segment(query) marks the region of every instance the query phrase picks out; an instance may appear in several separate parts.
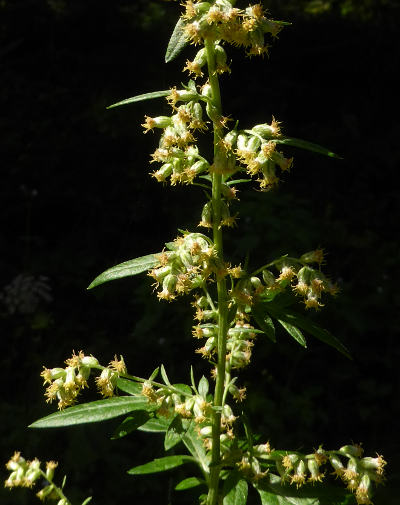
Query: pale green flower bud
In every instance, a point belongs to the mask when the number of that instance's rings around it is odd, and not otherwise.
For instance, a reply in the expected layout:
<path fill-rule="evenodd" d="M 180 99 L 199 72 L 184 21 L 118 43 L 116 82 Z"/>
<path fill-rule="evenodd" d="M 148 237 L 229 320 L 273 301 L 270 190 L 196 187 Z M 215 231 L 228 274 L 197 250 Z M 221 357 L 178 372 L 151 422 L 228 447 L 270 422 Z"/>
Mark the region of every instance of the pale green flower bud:
<path fill-rule="evenodd" d="M 169 293 L 172 293 L 175 289 L 177 278 L 175 275 L 169 274 L 164 278 L 163 283 L 163 290 Z"/>
<path fill-rule="evenodd" d="M 247 149 L 247 145 L 248 139 L 247 135 L 243 134 L 239 134 L 237 137 L 237 149 L 240 150 L 245 150 Z"/>
<path fill-rule="evenodd" d="M 230 70 L 227 64 L 227 56 L 225 51 L 223 47 L 219 45 L 216 45 L 215 48 L 216 64 L 216 68 L 218 73 L 222 73 Z"/>
<path fill-rule="evenodd" d="M 204 346 L 204 348 L 207 352 L 211 352 L 215 347 L 216 343 L 216 339 L 215 337 L 212 337 L 208 338 Z"/>
<path fill-rule="evenodd" d="M 357 445 L 345 445 L 340 448 L 339 451 L 344 454 L 351 456 L 354 456 L 358 458 L 362 456 L 363 452 L 363 450 L 361 446 Z M 316 274 L 317 272 L 313 271 L 313 275 L 314 273 Z"/>
<path fill-rule="evenodd" d="M 202 96 L 206 96 L 207 97 L 212 98 L 212 89 L 210 84 L 208 83 L 207 83 L 203 85 L 201 91 Z"/>
<path fill-rule="evenodd" d="M 261 142 L 259 138 L 255 136 L 250 136 L 250 137 L 247 143 L 247 149 L 252 152 L 257 152 L 259 149 L 261 145 Z"/>
<path fill-rule="evenodd" d="M 235 147 L 237 138 L 238 138 L 238 134 L 236 130 L 232 130 L 225 135 L 224 139 L 224 143 L 227 144 L 233 148 Z"/>
<path fill-rule="evenodd" d="M 212 226 L 212 202 L 210 201 L 204 205 L 201 216 L 201 220 L 199 224 L 199 225 L 207 228 L 211 228 Z"/>
<path fill-rule="evenodd" d="M 251 277 L 250 281 L 253 288 L 257 291 L 261 291 L 263 288 L 263 286 L 260 279 L 259 278 L 254 276 L 255 277 Z"/>
<path fill-rule="evenodd" d="M 262 273 L 263 279 L 267 287 L 270 287 L 274 285 L 276 281 L 275 276 L 268 270 L 266 269 L 262 271 Z"/>
<path fill-rule="evenodd" d="M 95 367 L 99 365 L 99 363 L 97 359 L 95 357 L 91 356 L 84 356 L 81 361 L 82 365 L 85 365 L 89 367 Z"/>
<path fill-rule="evenodd" d="M 192 166 L 191 164 L 190 170 L 196 174 L 197 175 L 206 171 L 209 170 L 210 165 L 209 164 L 206 160 L 197 160 Z"/>
<path fill-rule="evenodd" d="M 193 61 L 193 63 L 199 66 L 200 68 L 204 66 L 207 62 L 207 53 L 205 48 L 201 48 L 197 53 Z"/>
<path fill-rule="evenodd" d="M 200 435 L 203 437 L 210 437 L 212 434 L 212 426 L 206 426 L 200 429 Z"/>

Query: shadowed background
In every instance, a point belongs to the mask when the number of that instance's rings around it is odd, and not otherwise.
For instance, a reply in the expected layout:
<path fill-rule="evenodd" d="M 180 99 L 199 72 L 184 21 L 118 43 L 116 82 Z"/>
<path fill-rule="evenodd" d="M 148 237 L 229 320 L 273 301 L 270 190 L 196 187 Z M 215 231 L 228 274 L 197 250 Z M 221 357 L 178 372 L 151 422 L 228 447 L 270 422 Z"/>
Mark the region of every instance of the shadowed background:
<path fill-rule="evenodd" d="M 125 470 L 161 455 L 162 441 L 155 435 L 134 433 L 122 441 L 109 440 L 119 420 L 99 425 L 53 431 L 26 430 L 26 425 L 56 408 L 44 403 L 40 372 L 42 366 L 60 366 L 73 349 L 92 353 L 103 363 L 122 353 L 132 374 L 146 377 L 162 362 L 174 382 L 188 381 L 191 360 L 199 378 L 208 366 L 192 353 L 197 345 L 190 337 L 191 315 L 187 298 L 172 304 L 159 303 L 151 293 L 150 280 L 144 276 L 108 284 L 88 293 L 85 288 L 98 273 L 119 262 L 156 251 L 176 236 L 176 229 L 195 229 L 204 197 L 199 187 L 164 188 L 149 176 L 149 156 L 158 141 L 157 134 L 142 135 L 143 115 L 169 114 L 165 102 L 161 99 L 107 111 L 105 106 L 138 93 L 166 89 L 188 79 L 179 73 L 187 58 L 194 58 L 194 47 L 166 66 L 163 56 L 180 7 L 176 3 L 135 1 L 2 0 L 0 4 L 1 139 L 0 296 L 2 395 L 0 406 L 0 453 L 5 464 L 14 450 L 21 450 L 26 457 L 60 461 L 59 477 L 68 473 L 67 494 L 75 504 L 92 493 L 94 504 L 186 502 L 191 496 L 172 491 L 180 477 L 190 475 L 190 468 L 156 477 L 132 477 Z M 282 254 L 298 255 L 320 246 L 327 252 L 325 270 L 341 289 L 340 295 L 315 317 L 351 350 L 353 362 L 309 337 L 306 351 L 282 332 L 276 345 L 259 336 L 250 369 L 241 374 L 242 383 L 248 385 L 247 409 L 254 430 L 270 440 L 273 447 L 310 450 L 320 444 L 332 449 L 349 442 L 362 442 L 367 454 L 383 453 L 388 460 L 389 481 L 374 500 L 376 505 L 395 505 L 399 488 L 399 439 L 397 429 L 399 412 L 398 347 L 398 204 L 395 171 L 399 164 L 398 124 L 393 111 L 397 101 L 395 71 L 399 64 L 397 32 L 400 11 L 393 1 L 344 1 L 266 2 L 273 18 L 291 21 L 273 45 L 269 59 L 249 59 L 227 45 L 232 74 L 221 77 L 224 112 L 240 120 L 243 128 L 275 118 L 282 122 L 283 133 L 328 146 L 345 158 L 341 161 L 306 152 L 285 151 L 295 156 L 294 166 L 276 191 L 261 193 L 251 189 L 241 190 L 238 228 L 227 234 L 226 253 L 232 261 L 241 262 L 248 251 L 254 268 Z M 31 490 L 0 490 L 0 503 L 24 505 L 38 502 Z M 83 398 L 96 399 L 93 388 Z"/>

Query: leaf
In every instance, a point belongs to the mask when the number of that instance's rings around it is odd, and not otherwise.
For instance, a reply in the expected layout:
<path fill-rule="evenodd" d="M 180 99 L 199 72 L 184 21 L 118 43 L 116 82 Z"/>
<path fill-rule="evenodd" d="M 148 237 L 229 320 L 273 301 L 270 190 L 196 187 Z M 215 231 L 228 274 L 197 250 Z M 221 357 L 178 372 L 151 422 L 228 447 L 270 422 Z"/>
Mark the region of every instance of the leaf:
<path fill-rule="evenodd" d="M 327 156 L 332 157 L 339 159 L 343 159 L 343 158 L 324 147 L 317 144 L 300 139 L 287 137 L 283 137 L 281 138 L 274 138 L 273 141 L 279 144 L 284 144 L 319 153 Z"/>
<path fill-rule="evenodd" d="M 202 468 L 205 473 L 209 474 L 209 461 L 202 441 L 194 429 L 193 423 L 182 437 L 182 440 L 186 447 L 198 463 Z"/>
<path fill-rule="evenodd" d="M 224 483 L 224 494 L 223 505 L 245 505 L 247 501 L 248 487 L 247 482 L 235 473 L 232 473 Z"/>
<path fill-rule="evenodd" d="M 133 276 L 143 272 L 152 268 L 159 264 L 159 260 L 155 254 L 151 254 L 124 262 L 113 267 L 112 267 L 101 274 L 94 279 L 87 289 L 91 289 L 106 282 L 129 276 Z"/>
<path fill-rule="evenodd" d="M 199 486 L 200 485 L 205 484 L 204 480 L 197 477 L 190 477 L 185 479 L 180 482 L 175 486 L 175 490 L 184 490 Z"/>
<path fill-rule="evenodd" d="M 174 388 L 184 395 L 191 395 L 192 393 L 192 391 L 191 387 L 185 384 L 177 383 L 179 384 L 173 384 L 172 387 Z"/>
<path fill-rule="evenodd" d="M 167 385 L 171 385 L 166 372 L 163 364 L 161 364 L 160 371 L 161 371 L 161 375 L 163 379 L 165 384 Z"/>
<path fill-rule="evenodd" d="M 130 469 L 127 473 L 133 475 L 139 475 L 148 474 L 166 471 L 177 467 L 189 462 L 193 462 L 193 458 L 191 456 L 183 455 L 174 455 L 172 456 L 167 456 L 162 458 L 158 458 L 148 463 Z"/>
<path fill-rule="evenodd" d="M 312 320 L 286 308 L 279 309 L 271 304 L 269 304 L 268 310 L 272 316 L 302 329 L 318 339 L 334 348 L 350 359 L 352 358 L 347 348 L 333 335 L 327 330 L 321 327 Z"/>
<path fill-rule="evenodd" d="M 158 417 L 153 417 L 148 420 L 145 424 L 141 425 L 138 429 L 140 431 L 148 432 L 161 433 L 166 432 L 168 428 L 170 421 L 167 419 L 163 417 L 157 418 Z"/>
<path fill-rule="evenodd" d="M 252 308 L 251 313 L 257 324 L 260 328 L 267 336 L 272 342 L 276 343 L 275 328 L 274 324 L 272 319 L 264 309 L 264 304 L 255 304 Z"/>
<path fill-rule="evenodd" d="M 40 419 L 28 426 L 31 428 L 47 428 L 67 426 L 104 421 L 110 419 L 123 415 L 136 410 L 152 410 L 154 408 L 145 397 L 120 396 L 92 402 L 67 408 L 66 410 L 60 411 Z"/>
<path fill-rule="evenodd" d="M 165 62 L 167 63 L 171 61 L 176 58 L 183 49 L 189 42 L 183 31 L 184 22 L 180 17 L 174 29 L 169 42 L 168 45 L 165 57 Z"/>
<path fill-rule="evenodd" d="M 170 449 L 179 443 L 182 439 L 182 435 L 185 433 L 180 416 L 176 416 L 172 421 L 168 427 L 164 440 L 164 447 L 166 451 Z"/>
<path fill-rule="evenodd" d="M 83 505 L 87 505 L 92 499 L 91 495 L 90 497 L 86 498 L 82 504 Z"/>
<path fill-rule="evenodd" d="M 137 411 L 134 416 L 130 416 L 125 419 L 117 428 L 114 432 L 113 436 L 111 438 L 112 440 L 119 439 L 123 437 L 136 430 L 143 425 L 150 419 L 150 414 L 146 411 Z"/>
<path fill-rule="evenodd" d="M 209 390 L 209 384 L 207 379 L 206 379 L 203 375 L 199 382 L 198 389 L 199 394 L 205 399 L 206 399 L 206 396 Z"/>
<path fill-rule="evenodd" d="M 122 391 L 131 395 L 140 395 L 142 392 L 142 383 L 119 377 L 117 380 L 116 387 Z"/>
<path fill-rule="evenodd" d="M 278 321 L 293 338 L 301 345 L 306 348 L 307 346 L 306 341 L 301 331 L 295 326 L 281 319 L 278 319 Z"/>
<path fill-rule="evenodd" d="M 171 92 L 170 90 L 165 90 L 161 91 L 158 91 L 141 94 L 118 102 L 111 105 L 106 108 L 109 109 L 120 106 L 127 105 L 133 103 L 150 99 L 168 96 Z"/>

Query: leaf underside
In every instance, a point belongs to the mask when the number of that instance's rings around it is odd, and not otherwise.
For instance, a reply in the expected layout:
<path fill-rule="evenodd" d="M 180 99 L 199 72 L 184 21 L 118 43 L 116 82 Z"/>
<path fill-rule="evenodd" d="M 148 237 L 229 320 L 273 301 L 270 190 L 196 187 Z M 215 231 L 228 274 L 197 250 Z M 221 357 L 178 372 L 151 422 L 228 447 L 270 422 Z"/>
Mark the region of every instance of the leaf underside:
<path fill-rule="evenodd" d="M 184 22 L 180 17 L 174 29 L 169 42 L 168 45 L 165 57 L 165 62 L 167 63 L 175 59 L 188 43 L 189 42 L 183 31 Z"/>

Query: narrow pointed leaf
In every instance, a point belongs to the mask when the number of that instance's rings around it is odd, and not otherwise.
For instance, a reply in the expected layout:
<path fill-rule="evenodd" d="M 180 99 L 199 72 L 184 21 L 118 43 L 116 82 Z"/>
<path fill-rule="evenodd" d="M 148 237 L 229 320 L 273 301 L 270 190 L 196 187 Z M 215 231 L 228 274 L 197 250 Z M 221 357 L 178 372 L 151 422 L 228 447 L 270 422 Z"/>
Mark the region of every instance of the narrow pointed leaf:
<path fill-rule="evenodd" d="M 189 42 L 183 31 L 184 23 L 180 17 L 174 29 L 169 42 L 168 45 L 165 57 L 165 62 L 167 63 L 171 61 L 176 58 L 183 49 Z"/>
<path fill-rule="evenodd" d="M 317 144 L 300 139 L 287 137 L 283 137 L 281 138 L 273 138 L 274 142 L 281 144 L 289 145 L 295 147 L 311 151 L 316 152 L 320 154 L 339 159 L 343 158 L 328 149 L 324 147 Z"/>
<path fill-rule="evenodd" d="M 190 477 L 185 479 L 180 482 L 175 486 L 175 490 L 184 490 L 199 486 L 200 485 L 205 484 L 204 480 L 197 477 Z"/>
<path fill-rule="evenodd" d="M 130 469 L 127 473 L 133 475 L 139 475 L 148 474 L 166 471 L 177 467 L 189 462 L 193 462 L 193 458 L 191 456 L 183 455 L 175 455 L 156 459 L 148 463 Z"/>
<path fill-rule="evenodd" d="M 92 499 L 91 495 L 90 497 L 86 498 L 82 504 L 83 505 L 87 505 Z"/>
<path fill-rule="evenodd" d="M 306 341 L 301 331 L 295 326 L 281 319 L 278 319 L 278 321 L 293 338 L 301 345 L 306 348 L 307 346 Z"/>
<path fill-rule="evenodd" d="M 152 268 L 159 264 L 159 260 L 155 254 L 151 254 L 124 262 L 113 267 L 112 267 L 96 277 L 88 287 L 88 290 L 109 281 L 139 274 Z"/>
<path fill-rule="evenodd" d="M 188 450 L 202 468 L 205 473 L 209 473 L 209 461 L 202 441 L 195 430 L 192 424 L 186 432 L 182 437 L 182 440 Z"/>
<path fill-rule="evenodd" d="M 137 102 L 151 99 L 163 97 L 167 96 L 172 92 L 169 90 L 165 90 L 161 91 L 158 91 L 146 93 L 134 96 L 135 97 L 128 98 L 113 104 L 107 107 L 107 109 L 109 109 L 120 106 L 126 105 Z"/>
<path fill-rule="evenodd" d="M 46 428 L 70 426 L 74 425 L 97 422 L 108 420 L 128 413 L 137 410 L 152 410 L 154 407 L 150 405 L 147 398 L 143 397 L 125 396 L 109 398 L 67 408 L 66 410 L 60 411 L 40 419 L 31 424 L 29 428 Z"/>
<path fill-rule="evenodd" d="M 333 347 L 347 357 L 347 358 L 352 359 L 352 358 L 347 348 L 333 335 L 327 330 L 321 327 L 313 321 L 295 312 L 289 311 L 281 312 L 277 315 L 280 319 L 298 327 L 325 343 Z"/>
<path fill-rule="evenodd" d="M 170 382 L 167 375 L 165 368 L 163 364 L 161 364 L 160 371 L 161 371 L 161 375 L 166 385 L 170 385 Z"/>
<path fill-rule="evenodd" d="M 114 432 L 113 436 L 111 438 L 112 440 L 119 439 L 123 437 L 136 430 L 143 425 L 150 419 L 150 414 L 146 411 L 138 411 L 132 416 L 127 417 L 117 428 Z"/>
<path fill-rule="evenodd" d="M 275 327 L 272 319 L 269 315 L 265 310 L 265 304 L 255 304 L 252 308 L 252 315 L 257 324 L 260 328 L 267 336 L 271 341 L 275 343 L 276 341 L 275 331 Z"/>

